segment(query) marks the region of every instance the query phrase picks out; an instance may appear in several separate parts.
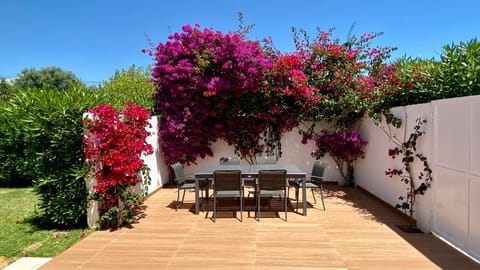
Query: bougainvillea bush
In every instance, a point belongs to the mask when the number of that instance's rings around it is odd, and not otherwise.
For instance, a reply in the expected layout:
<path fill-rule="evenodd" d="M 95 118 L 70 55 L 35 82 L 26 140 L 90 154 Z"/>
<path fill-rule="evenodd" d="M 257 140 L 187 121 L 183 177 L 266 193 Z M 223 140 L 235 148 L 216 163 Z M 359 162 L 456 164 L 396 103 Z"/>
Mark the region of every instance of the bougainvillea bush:
<path fill-rule="evenodd" d="M 145 174 L 145 179 L 149 181 L 148 170 L 141 157 L 153 153 L 152 146 L 145 141 L 149 133 L 145 128 L 150 125 L 148 121 L 151 117 L 150 113 L 143 107 L 131 103 L 124 109 L 117 111 L 110 105 L 100 105 L 88 111 L 92 116 L 84 121 L 88 132 L 84 139 L 85 145 L 85 157 L 89 165 L 94 171 L 97 182 L 94 186 L 94 193 L 92 198 L 100 202 L 101 227 L 115 228 L 125 224 L 131 224 L 134 220 L 134 214 L 141 202 L 142 195 L 134 192 L 133 187 L 142 182 L 141 173 Z"/>
<path fill-rule="evenodd" d="M 160 143 L 168 164 L 179 162 L 186 164 L 195 163 L 196 159 L 212 155 L 211 144 L 220 138 L 234 146 L 237 154 L 251 162 L 262 153 L 281 155 L 280 135 L 304 123 L 300 132 L 304 134 L 304 138 L 313 138 L 316 124 L 321 121 L 329 122 L 339 127 L 349 128 L 366 114 L 382 111 L 385 105 L 384 96 L 406 86 L 394 64 L 386 62 L 394 48 L 386 47 L 372 47 L 371 42 L 382 33 L 363 34 L 359 37 L 351 36 L 343 43 L 333 37 L 333 30 L 320 31 L 312 41 L 304 31 L 303 40 L 299 37 L 299 32 L 294 30 L 295 51 L 284 53 L 275 50 L 272 44 L 248 40 L 243 32 L 224 33 L 210 29 L 201 29 L 197 24 L 193 27 L 185 25 L 181 32 L 170 35 L 165 43 L 160 43 L 151 53 L 156 61 L 152 71 L 152 80 L 156 88 L 156 100 L 155 111 L 161 116 L 160 131 Z"/>
<path fill-rule="evenodd" d="M 290 101 L 280 98 L 275 89 L 285 89 L 269 87 L 268 74 L 273 65 L 274 60 L 262 50 L 259 42 L 247 40 L 241 33 L 223 33 L 209 29 L 200 30 L 198 25 L 193 27 L 186 25 L 181 33 L 176 33 L 168 37 L 168 41 L 158 45 L 154 54 L 156 62 L 152 72 L 152 79 L 156 87 L 156 112 L 161 116 L 160 131 L 162 149 L 168 163 L 180 162 L 188 164 L 194 162 L 198 157 L 202 158 L 213 154 L 210 147 L 212 143 L 219 139 L 224 139 L 235 147 L 237 154 L 249 160 L 253 160 L 255 156 L 276 147 L 275 140 L 279 142 L 280 131 L 293 128 L 295 121 L 289 121 L 288 112 L 292 111 L 288 106 L 295 98 Z M 291 88 L 295 91 L 296 84 Z M 274 76 L 284 71 L 278 71 Z"/>
<path fill-rule="evenodd" d="M 330 131 L 326 129 L 322 130 L 320 135 L 315 135 L 316 149 L 311 155 L 319 159 L 328 154 L 330 155 L 335 162 L 343 179 L 345 184 L 352 187 L 354 184 L 353 172 L 354 168 L 354 161 L 359 158 L 364 158 L 365 153 L 364 149 L 367 144 L 367 142 L 361 138 L 359 133 L 357 131 L 344 128 L 340 128 L 334 131 Z"/>

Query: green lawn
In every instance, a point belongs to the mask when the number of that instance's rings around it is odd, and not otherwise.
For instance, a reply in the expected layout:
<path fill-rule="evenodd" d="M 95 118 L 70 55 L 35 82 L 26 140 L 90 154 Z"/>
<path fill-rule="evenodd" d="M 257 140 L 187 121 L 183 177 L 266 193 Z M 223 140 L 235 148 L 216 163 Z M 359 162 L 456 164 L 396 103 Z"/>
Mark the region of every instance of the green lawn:
<path fill-rule="evenodd" d="M 33 221 L 39 214 L 36 206 L 38 203 L 38 196 L 33 192 L 31 188 L 0 188 L 0 260 L 10 262 L 22 256 L 39 257 L 52 257 L 60 253 L 78 241 L 92 230 L 87 230 L 77 229 L 66 231 L 58 231 L 60 230 L 38 228 Z"/>

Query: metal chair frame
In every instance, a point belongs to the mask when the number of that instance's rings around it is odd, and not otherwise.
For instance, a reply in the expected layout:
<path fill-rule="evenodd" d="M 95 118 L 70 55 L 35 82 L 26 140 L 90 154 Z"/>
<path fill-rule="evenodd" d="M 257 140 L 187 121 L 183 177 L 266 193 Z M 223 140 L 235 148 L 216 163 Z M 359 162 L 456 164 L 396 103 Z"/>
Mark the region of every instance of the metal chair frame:
<path fill-rule="evenodd" d="M 240 221 L 243 222 L 243 183 L 240 170 L 215 170 L 214 173 L 213 186 L 214 190 L 213 194 L 214 200 L 213 221 L 216 222 L 217 206 L 217 198 L 221 198 L 230 197 L 238 198 L 240 202 Z"/>
<path fill-rule="evenodd" d="M 261 197 L 272 197 L 279 196 L 280 200 L 283 195 L 284 200 L 285 220 L 286 222 L 288 217 L 287 215 L 288 209 L 287 201 L 288 199 L 288 183 L 286 175 L 286 170 L 260 170 L 259 173 L 258 184 L 256 194 L 257 221 L 260 221 L 260 215 Z"/>

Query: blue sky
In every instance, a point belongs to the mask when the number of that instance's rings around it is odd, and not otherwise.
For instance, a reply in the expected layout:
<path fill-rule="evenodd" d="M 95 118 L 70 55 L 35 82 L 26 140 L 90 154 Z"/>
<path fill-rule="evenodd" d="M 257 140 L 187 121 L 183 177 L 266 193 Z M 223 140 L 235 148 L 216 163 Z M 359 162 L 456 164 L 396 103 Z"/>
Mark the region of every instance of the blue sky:
<path fill-rule="evenodd" d="M 367 32 L 385 32 L 382 36 L 376 39 L 373 45 L 398 47 L 392 59 L 405 55 L 411 57 L 438 58 L 444 45 L 472 39 L 480 36 L 480 1 L 470 0 L 444 1 L 440 0 L 372 1 L 334 1 L 314 0 L 310 1 L 254 0 L 205 0 L 201 1 L 185 0 L 168 1 L 118 0 L 87 0 L 77 1 L 55 0 L 1 0 L 0 7 L 1 42 L 0 47 L 0 77 L 14 77 L 25 68 L 38 68 L 56 66 L 73 72 L 76 76 L 90 84 L 96 84 L 111 77 L 117 69 L 125 69 L 132 65 L 143 66 L 154 63 L 152 58 L 142 53 L 142 49 L 150 47 L 147 37 L 155 44 L 166 41 L 169 34 L 180 31 L 184 24 L 200 24 L 201 28 L 211 28 L 225 32 L 238 29 L 238 12 L 243 12 L 245 24 L 256 24 L 250 34 L 250 39 L 272 38 L 277 48 L 285 52 L 294 50 L 290 27 L 303 28 L 313 36 L 317 27 L 325 30 L 335 26 L 334 36 L 343 40 L 354 23 L 353 34 L 358 35 Z"/>

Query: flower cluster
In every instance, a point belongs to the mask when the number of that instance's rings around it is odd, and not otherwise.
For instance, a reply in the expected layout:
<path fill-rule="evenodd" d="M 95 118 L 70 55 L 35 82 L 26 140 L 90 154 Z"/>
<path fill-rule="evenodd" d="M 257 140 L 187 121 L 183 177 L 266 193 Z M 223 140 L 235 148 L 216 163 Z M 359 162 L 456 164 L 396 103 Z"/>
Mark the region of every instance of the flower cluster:
<path fill-rule="evenodd" d="M 335 131 L 330 131 L 326 129 L 321 131 L 321 135 L 317 135 L 315 139 L 317 148 L 315 152 L 314 156 L 318 158 L 322 157 L 327 153 L 333 156 L 346 161 L 352 161 L 364 157 L 364 146 L 368 143 L 361 138 L 359 133 L 355 130 L 351 130 L 346 128 L 340 128 Z"/>
<path fill-rule="evenodd" d="M 150 125 L 148 121 L 151 117 L 150 113 L 144 108 L 129 102 L 127 108 L 118 112 L 109 105 L 100 105 L 89 110 L 91 117 L 85 120 L 85 126 L 87 127 L 88 133 L 84 140 L 86 145 L 84 149 L 86 159 L 91 167 L 95 169 L 95 176 L 97 183 L 94 187 L 95 192 L 94 197 L 102 202 L 101 207 L 102 213 L 107 213 L 112 209 L 118 212 L 119 206 L 119 202 L 122 201 L 127 212 L 130 213 L 136 205 L 130 203 L 125 199 L 134 195 L 124 193 L 132 193 L 128 188 L 135 185 L 141 181 L 139 173 L 145 169 L 144 163 L 140 156 L 143 154 L 153 154 L 152 146 L 145 141 L 149 133 L 145 128 Z M 122 222 L 121 217 L 117 222 Z"/>
<path fill-rule="evenodd" d="M 322 130 L 320 135 L 315 135 L 316 149 L 311 155 L 319 159 L 327 154 L 329 154 L 332 158 L 338 167 L 341 174 L 347 184 L 353 185 L 353 162 L 359 158 L 364 158 L 364 148 L 367 144 L 367 142 L 361 138 L 359 132 L 345 128 L 340 128 L 335 131 L 330 131 L 326 129 Z"/>

